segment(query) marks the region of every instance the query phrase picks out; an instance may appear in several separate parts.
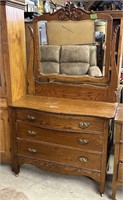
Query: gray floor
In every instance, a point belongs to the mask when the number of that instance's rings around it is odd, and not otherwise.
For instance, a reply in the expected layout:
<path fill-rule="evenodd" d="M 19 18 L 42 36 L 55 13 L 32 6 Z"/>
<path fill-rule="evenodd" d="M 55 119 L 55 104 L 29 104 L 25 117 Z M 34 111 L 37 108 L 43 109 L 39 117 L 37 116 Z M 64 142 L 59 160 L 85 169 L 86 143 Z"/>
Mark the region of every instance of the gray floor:
<path fill-rule="evenodd" d="M 82 176 L 67 176 L 54 173 L 47 172 L 30 165 L 25 165 L 21 167 L 21 169 L 20 173 L 18 177 L 15 177 L 15 176 L 11 170 L 10 166 L 6 165 L 0 165 L 0 189 L 6 187 L 13 187 L 25 193 L 29 199 L 30 200 L 106 200 L 110 199 L 111 191 L 112 187 L 111 189 L 112 184 L 110 180 L 107 180 L 106 183 L 105 193 L 103 197 L 100 196 L 98 191 L 99 185 L 93 180 L 89 178 Z M 119 200 L 123 199 L 123 188 L 119 187 L 117 190 L 117 200 Z M 110 166 L 110 171 L 112 170 L 112 166 Z"/>

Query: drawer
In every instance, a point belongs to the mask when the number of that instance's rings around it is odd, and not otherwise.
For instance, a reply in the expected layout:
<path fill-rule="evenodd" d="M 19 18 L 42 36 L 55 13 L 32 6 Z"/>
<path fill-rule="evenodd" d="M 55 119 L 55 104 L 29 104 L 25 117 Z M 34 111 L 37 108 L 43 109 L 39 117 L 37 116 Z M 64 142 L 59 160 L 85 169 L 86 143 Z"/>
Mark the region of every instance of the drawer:
<path fill-rule="evenodd" d="M 123 181 L 123 161 L 121 162 L 119 162 L 118 167 L 118 181 Z"/>
<path fill-rule="evenodd" d="M 47 128 L 61 130 L 61 129 L 66 130 L 86 132 L 90 132 L 94 131 L 99 133 L 103 133 L 104 131 L 104 119 L 100 118 L 83 116 L 75 116 L 59 114 L 49 113 L 36 111 L 32 110 L 22 109 L 18 109 L 17 112 L 17 119 L 20 120 L 29 121 L 27 122 L 35 123 Z"/>
<path fill-rule="evenodd" d="M 38 159 L 42 160 L 51 161 L 57 163 L 73 166 L 80 167 L 93 170 L 99 170 L 100 172 L 101 166 L 101 154 L 87 153 L 89 152 L 80 151 L 74 148 L 68 148 L 61 146 L 55 145 L 49 144 L 51 145 L 41 142 L 36 143 L 34 142 L 30 142 L 26 141 L 18 140 L 18 155 L 21 156 L 28 157 L 34 159 Z"/>
<path fill-rule="evenodd" d="M 36 127 L 31 125 L 26 124 L 23 122 L 17 122 L 17 137 L 24 138 L 22 139 L 27 139 L 32 141 L 36 140 L 38 141 L 42 141 L 52 143 L 69 146 L 76 147 L 88 150 L 91 150 L 102 151 L 102 135 L 98 134 L 93 134 L 85 133 L 76 132 L 78 133 L 72 132 L 58 131 Z"/>
<path fill-rule="evenodd" d="M 120 144 L 120 149 L 119 156 L 119 160 L 123 160 L 123 144 Z"/>

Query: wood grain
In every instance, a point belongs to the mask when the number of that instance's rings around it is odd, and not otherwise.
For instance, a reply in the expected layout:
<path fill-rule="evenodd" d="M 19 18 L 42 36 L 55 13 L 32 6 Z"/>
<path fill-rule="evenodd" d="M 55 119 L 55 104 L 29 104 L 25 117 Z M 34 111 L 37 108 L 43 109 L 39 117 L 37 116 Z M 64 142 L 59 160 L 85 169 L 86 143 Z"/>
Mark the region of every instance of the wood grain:
<path fill-rule="evenodd" d="M 4 163 L 10 163 L 10 133 L 8 121 L 8 117 L 7 104 L 6 99 L 2 99 L 4 100 L 0 100 L 0 146 L 1 162 Z"/>
<path fill-rule="evenodd" d="M 98 117 L 113 118 L 115 115 L 116 110 L 117 106 L 117 103 L 113 103 L 90 101 L 79 100 L 67 99 L 55 98 L 51 98 L 35 96 L 27 95 L 12 103 L 11 106 L 14 107 L 25 108 L 48 112 L 60 114 L 77 115 L 85 116 Z"/>

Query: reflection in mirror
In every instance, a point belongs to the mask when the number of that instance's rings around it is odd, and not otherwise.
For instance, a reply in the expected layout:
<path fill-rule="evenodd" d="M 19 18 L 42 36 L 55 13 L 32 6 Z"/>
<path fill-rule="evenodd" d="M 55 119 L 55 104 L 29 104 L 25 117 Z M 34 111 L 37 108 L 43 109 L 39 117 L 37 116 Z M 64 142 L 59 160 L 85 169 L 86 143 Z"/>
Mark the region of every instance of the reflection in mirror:
<path fill-rule="evenodd" d="M 105 59 L 106 43 L 106 20 L 99 20 L 68 21 L 52 21 L 48 22 L 46 21 L 42 21 L 38 22 L 39 35 L 40 53 L 40 74 L 48 74 L 64 76 L 83 76 L 102 77 L 104 74 Z"/>
<path fill-rule="evenodd" d="M 48 14 L 48 13 L 33 19 L 34 40 L 32 54 L 34 54 L 34 60 L 33 64 L 35 75 L 35 80 L 40 81 L 45 80 L 50 81 L 60 81 L 74 83 L 82 83 L 104 84 L 108 84 L 110 80 L 110 66 L 111 64 L 110 59 L 111 51 L 112 31 L 112 27 L 113 21 L 111 16 L 107 14 L 99 13 L 91 13 L 86 11 L 82 9 L 76 8 L 70 4 L 63 8 L 52 14 Z"/>

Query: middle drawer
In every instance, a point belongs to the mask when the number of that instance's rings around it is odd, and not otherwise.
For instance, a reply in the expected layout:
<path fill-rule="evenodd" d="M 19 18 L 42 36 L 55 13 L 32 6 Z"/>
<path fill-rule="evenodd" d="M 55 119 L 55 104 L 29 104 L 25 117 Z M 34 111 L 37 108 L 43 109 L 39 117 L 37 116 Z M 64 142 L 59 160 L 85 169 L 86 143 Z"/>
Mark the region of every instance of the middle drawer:
<path fill-rule="evenodd" d="M 74 132 L 58 131 L 48 129 L 37 127 L 33 125 L 29 125 L 23 122 L 17 122 L 17 137 L 24 139 L 27 139 L 33 141 L 41 141 L 46 142 L 63 145 L 69 146 L 76 147 L 84 149 L 97 151 L 101 152 L 102 150 L 102 144 L 103 136 L 99 134 L 82 133 L 78 132 L 76 133 Z"/>

